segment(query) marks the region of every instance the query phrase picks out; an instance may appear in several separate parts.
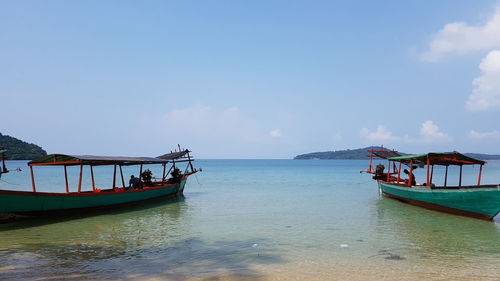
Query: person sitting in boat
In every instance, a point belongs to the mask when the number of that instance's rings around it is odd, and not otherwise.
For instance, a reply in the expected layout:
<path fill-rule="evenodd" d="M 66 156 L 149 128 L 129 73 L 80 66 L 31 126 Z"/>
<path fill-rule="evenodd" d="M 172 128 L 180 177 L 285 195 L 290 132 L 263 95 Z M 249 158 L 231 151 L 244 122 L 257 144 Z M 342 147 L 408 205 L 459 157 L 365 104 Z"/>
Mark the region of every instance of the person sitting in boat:
<path fill-rule="evenodd" d="M 404 169 L 404 173 L 408 175 L 409 178 L 411 178 L 411 185 L 414 186 L 416 185 L 416 181 L 415 177 L 413 173 L 408 171 L 407 169 Z"/>
<path fill-rule="evenodd" d="M 139 186 L 139 178 L 137 178 L 133 175 L 131 175 L 131 177 L 129 181 L 129 185 L 127 189 L 125 190 L 130 190 L 137 189 Z"/>
<path fill-rule="evenodd" d="M 380 163 L 376 166 L 375 171 L 375 176 L 374 174 L 373 179 L 380 180 L 386 180 L 386 175 L 384 175 L 385 166 L 382 164 Z"/>
<path fill-rule="evenodd" d="M 170 178 L 168 182 L 171 183 L 180 183 L 183 175 L 182 176 L 182 172 L 177 168 L 174 168 L 172 172 L 171 173 L 172 178 Z"/>

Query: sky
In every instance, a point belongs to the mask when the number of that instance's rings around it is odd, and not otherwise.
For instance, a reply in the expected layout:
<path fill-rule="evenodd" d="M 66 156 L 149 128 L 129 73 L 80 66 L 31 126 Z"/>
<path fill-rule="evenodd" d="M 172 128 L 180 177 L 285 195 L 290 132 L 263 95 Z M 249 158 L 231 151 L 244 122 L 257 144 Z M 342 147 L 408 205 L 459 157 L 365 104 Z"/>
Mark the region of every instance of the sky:
<path fill-rule="evenodd" d="M 281 1 L 275 0 L 257 1 L 188 1 L 0 1 L 0 133 L 13 136 L 41 146 L 49 153 L 145 156 L 158 156 L 180 146 L 191 149 L 196 158 L 291 158 L 302 153 L 360 148 L 371 145 L 382 145 L 405 152 L 456 151 L 500 154 L 500 1 L 473 1 L 453 0 L 431 1 Z"/>

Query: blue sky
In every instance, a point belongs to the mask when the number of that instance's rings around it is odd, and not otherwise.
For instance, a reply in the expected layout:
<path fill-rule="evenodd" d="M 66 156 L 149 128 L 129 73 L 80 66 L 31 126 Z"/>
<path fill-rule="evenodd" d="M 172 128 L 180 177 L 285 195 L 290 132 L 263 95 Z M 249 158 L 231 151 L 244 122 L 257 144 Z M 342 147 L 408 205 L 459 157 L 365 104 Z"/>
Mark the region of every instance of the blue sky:
<path fill-rule="evenodd" d="M 2 117 L 0 132 L 39 144 L 50 153 L 156 156 L 170 150 L 178 144 L 191 148 L 200 158 L 290 158 L 301 153 L 352 148 L 382 144 L 405 152 L 450 151 L 500 153 L 500 8 L 500 1 L 452 1 L 0 1 L 0 97 Z"/>

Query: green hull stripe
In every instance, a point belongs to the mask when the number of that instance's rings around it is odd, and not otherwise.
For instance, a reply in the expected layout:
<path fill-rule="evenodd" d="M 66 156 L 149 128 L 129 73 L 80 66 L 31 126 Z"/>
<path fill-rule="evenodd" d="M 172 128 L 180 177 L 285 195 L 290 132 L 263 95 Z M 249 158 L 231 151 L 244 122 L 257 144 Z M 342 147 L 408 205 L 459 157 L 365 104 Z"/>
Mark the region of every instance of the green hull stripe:
<path fill-rule="evenodd" d="M 30 194 L 14 194 L 12 193 L 0 194 L 0 213 L 25 212 L 33 212 L 59 210 L 85 208 L 98 207 L 132 202 L 150 199 L 158 197 L 182 193 L 187 180 L 183 180 L 179 185 L 158 189 L 145 190 L 138 192 L 129 192 L 115 193 L 111 192 L 103 194 L 83 196 L 54 196 Z"/>
<path fill-rule="evenodd" d="M 431 189 L 424 187 L 403 187 L 379 182 L 379 186 L 383 192 L 394 195 L 399 197 L 411 199 L 433 204 L 470 212 L 492 216 L 497 215 L 500 211 L 500 188 L 481 188 L 453 190 L 439 189 Z"/>

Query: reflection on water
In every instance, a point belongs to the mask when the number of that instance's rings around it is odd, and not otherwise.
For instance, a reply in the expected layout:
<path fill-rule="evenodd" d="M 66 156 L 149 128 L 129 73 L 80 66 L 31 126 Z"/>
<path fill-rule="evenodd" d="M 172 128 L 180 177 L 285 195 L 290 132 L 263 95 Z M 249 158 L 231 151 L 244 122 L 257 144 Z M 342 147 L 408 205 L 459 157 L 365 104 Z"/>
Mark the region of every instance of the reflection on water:
<path fill-rule="evenodd" d="M 284 262 L 276 252 L 264 239 L 220 241 L 208 241 L 202 238 L 193 236 L 189 226 L 190 210 L 184 199 L 180 198 L 166 203 L 159 203 L 129 210 L 123 210 L 85 217 L 51 218 L 23 221 L 0 225 L 2 236 L 0 243 L 0 279 L 29 278 L 50 278 L 97 279 L 141 279 L 159 276 L 165 279 L 184 279 L 202 274 L 206 276 L 224 275 L 236 278 L 245 277 L 260 278 L 259 273 L 251 269 L 252 264 L 268 264 Z"/>
<path fill-rule="evenodd" d="M 447 214 L 412 206 L 389 198 L 381 197 L 377 204 L 377 209 L 374 228 L 376 228 L 375 234 L 380 248 L 378 256 L 386 258 L 393 256 L 402 257 L 409 260 L 409 262 L 429 270 L 466 270 L 469 275 L 480 276 L 486 272 L 490 273 L 489 277 L 498 275 L 498 268 L 493 267 L 493 272 L 491 265 L 497 264 L 500 259 L 500 227 L 498 223 Z"/>
<path fill-rule="evenodd" d="M 274 264 L 283 262 L 282 258 L 276 254 L 272 248 L 263 248 L 254 245 L 265 244 L 265 240 L 243 240 L 208 242 L 199 238 L 188 238 L 167 244 L 138 249 L 127 247 L 126 243 L 109 246 L 86 244 L 80 244 L 61 246 L 42 244 L 32 245 L 31 250 L 24 249 L 16 252 L 8 251 L 2 252 L 0 275 L 1 279 L 28 278 L 56 278 L 71 275 L 79 279 L 142 279 L 159 277 L 169 280 L 174 279 L 178 280 L 202 275 L 206 277 L 225 276 L 230 279 L 237 279 L 241 277 L 262 278 L 261 273 L 252 269 L 252 265 L 261 264 Z"/>

